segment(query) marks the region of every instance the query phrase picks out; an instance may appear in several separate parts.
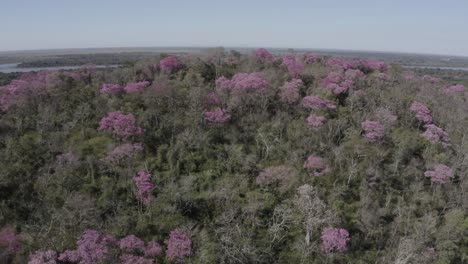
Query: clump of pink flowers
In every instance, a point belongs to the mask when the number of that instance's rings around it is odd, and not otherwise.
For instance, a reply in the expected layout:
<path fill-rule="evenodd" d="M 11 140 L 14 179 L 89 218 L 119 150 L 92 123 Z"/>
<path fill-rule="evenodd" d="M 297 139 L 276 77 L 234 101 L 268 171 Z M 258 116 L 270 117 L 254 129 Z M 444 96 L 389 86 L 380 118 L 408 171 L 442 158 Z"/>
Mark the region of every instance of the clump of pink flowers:
<path fill-rule="evenodd" d="M 57 256 L 57 252 L 53 250 L 49 250 L 45 251 L 37 251 L 30 255 L 30 259 L 28 263 L 29 264 L 56 264 Z"/>
<path fill-rule="evenodd" d="M 457 85 L 453 85 L 445 87 L 443 90 L 444 93 L 450 95 L 461 93 L 463 93 L 465 90 L 465 86 L 461 84 L 455 84 Z"/>
<path fill-rule="evenodd" d="M 273 61 L 274 59 L 273 55 L 266 49 L 264 48 L 257 48 L 253 53 L 253 57 L 259 59 L 269 62 Z"/>
<path fill-rule="evenodd" d="M 340 228 L 324 228 L 321 235 L 322 245 L 322 250 L 327 253 L 339 252 L 340 253 L 346 252 L 348 248 L 348 243 L 350 239 L 349 233 L 346 229 Z"/>
<path fill-rule="evenodd" d="M 135 157 L 138 153 L 143 151 L 143 147 L 141 143 L 131 144 L 130 145 L 129 143 L 118 146 L 108 153 L 107 157 L 104 160 L 108 162 L 113 164 L 117 164 L 125 160 Z"/>
<path fill-rule="evenodd" d="M 167 246 L 166 254 L 169 260 L 173 261 L 177 263 L 182 263 L 184 259 L 192 254 L 192 242 L 188 235 L 183 232 L 181 229 L 176 229 L 170 232 L 169 239 L 165 240 L 164 242 Z"/>
<path fill-rule="evenodd" d="M 137 126 L 135 117 L 131 113 L 126 115 L 122 113 L 117 111 L 118 112 L 109 112 L 107 116 L 101 119 L 99 123 L 99 130 L 107 131 L 112 133 L 116 136 L 124 140 L 132 136 L 137 136 L 142 135 L 143 129 Z"/>
<path fill-rule="evenodd" d="M 168 56 L 162 59 L 161 58 L 160 64 L 159 64 L 162 71 L 168 73 L 172 73 L 181 70 L 184 66 L 184 64 L 180 62 L 179 61 L 175 56 Z"/>
<path fill-rule="evenodd" d="M 310 109 L 318 110 L 331 109 L 335 109 L 336 107 L 336 105 L 332 102 L 328 100 L 323 99 L 318 96 L 307 96 L 303 98 L 302 103 L 303 107 Z"/>
<path fill-rule="evenodd" d="M 321 61 L 322 57 L 320 55 L 312 53 L 307 53 L 305 54 L 304 55 L 304 62 L 307 64 L 311 64 Z"/>
<path fill-rule="evenodd" d="M 224 109 L 218 107 L 213 111 L 209 111 L 205 112 L 205 119 L 206 121 L 211 123 L 220 124 L 228 122 L 231 118 L 231 115 L 227 113 L 226 112 Z"/>
<path fill-rule="evenodd" d="M 139 238 L 132 234 L 125 237 L 120 240 L 119 245 L 120 249 L 126 252 L 143 252 L 145 249 L 145 242 Z"/>
<path fill-rule="evenodd" d="M 433 124 L 429 124 L 424 126 L 426 130 L 425 131 L 425 132 L 421 134 L 421 136 L 433 144 L 437 144 L 440 143 L 445 147 L 449 146 L 449 137 L 448 133 L 441 128 Z"/>
<path fill-rule="evenodd" d="M 300 99 L 299 88 L 303 85 L 303 81 L 300 79 L 292 79 L 291 81 L 287 81 L 284 85 L 280 87 L 280 91 L 281 91 L 279 95 L 281 101 L 285 103 L 291 104 L 295 103 Z"/>
<path fill-rule="evenodd" d="M 148 242 L 144 250 L 144 255 L 147 257 L 151 257 L 153 258 L 158 256 L 161 255 L 163 250 L 160 244 L 154 241 L 150 241 L 152 242 Z"/>
<path fill-rule="evenodd" d="M 219 91 L 226 90 L 230 90 L 234 92 L 257 91 L 266 89 L 268 86 L 268 82 L 265 80 L 260 72 L 256 72 L 252 73 L 238 73 L 233 76 L 231 80 L 224 77 L 221 77 L 216 80 L 216 85 Z"/>
<path fill-rule="evenodd" d="M 327 122 L 327 118 L 326 117 L 313 114 L 310 114 L 308 118 L 306 120 L 308 126 L 313 129 L 317 129 L 321 127 Z"/>
<path fill-rule="evenodd" d="M 133 180 L 137 188 L 137 192 L 136 195 L 138 199 L 139 200 L 145 205 L 147 206 L 153 201 L 154 197 L 152 193 L 155 188 L 154 184 L 151 180 L 151 176 L 153 176 L 147 171 L 143 170 L 138 172 L 136 176 L 133 177 Z"/>
<path fill-rule="evenodd" d="M 21 243 L 22 235 L 16 234 L 13 229 L 12 227 L 6 226 L 1 229 L 0 230 L 0 260 L 5 259 L 9 256 L 13 255 L 22 249 L 22 245 Z"/>
<path fill-rule="evenodd" d="M 433 122 L 431 111 L 424 105 L 423 104 L 416 101 L 412 103 L 412 104 L 410 107 L 410 111 L 414 113 L 417 120 L 420 121 L 425 124 L 429 124 Z"/>
<path fill-rule="evenodd" d="M 450 179 L 454 177 L 453 170 L 449 167 L 443 164 L 436 164 L 433 168 L 433 170 L 428 170 L 423 174 L 427 177 L 431 178 L 431 181 L 437 183 L 442 184 L 447 183 Z"/>
<path fill-rule="evenodd" d="M 304 167 L 308 173 L 312 176 L 320 177 L 331 172 L 331 168 L 327 165 L 323 158 L 314 155 L 310 155 L 306 160 L 304 163 Z"/>
<path fill-rule="evenodd" d="M 103 94 L 117 94 L 124 91 L 124 89 L 121 85 L 117 84 L 109 84 L 106 83 L 102 84 L 100 91 Z"/>
<path fill-rule="evenodd" d="M 150 85 L 150 82 L 146 81 L 140 81 L 142 82 L 137 82 L 129 83 L 122 89 L 124 89 L 126 93 L 133 93 L 138 92 L 144 89 Z"/>
<path fill-rule="evenodd" d="M 376 121 L 373 121 L 367 120 L 363 122 L 362 121 L 361 126 L 364 131 L 364 137 L 370 141 L 373 142 L 381 140 L 384 136 L 384 127 L 380 122 Z"/>
<path fill-rule="evenodd" d="M 120 256 L 120 264 L 153 264 L 155 263 L 153 259 L 148 259 L 144 257 L 127 254 L 124 254 Z"/>
<path fill-rule="evenodd" d="M 342 73 L 334 72 L 330 72 L 324 80 L 323 79 L 321 85 L 325 88 L 329 90 L 333 93 L 338 95 L 347 92 L 349 88 L 353 87 L 353 81 L 349 78 L 345 78 L 345 77 Z M 351 77 L 354 77 L 352 72 L 347 76 Z"/>
<path fill-rule="evenodd" d="M 297 78 L 301 75 L 305 68 L 304 64 L 300 61 L 293 55 L 284 55 L 282 65 L 286 67 L 289 73 L 293 78 Z"/>

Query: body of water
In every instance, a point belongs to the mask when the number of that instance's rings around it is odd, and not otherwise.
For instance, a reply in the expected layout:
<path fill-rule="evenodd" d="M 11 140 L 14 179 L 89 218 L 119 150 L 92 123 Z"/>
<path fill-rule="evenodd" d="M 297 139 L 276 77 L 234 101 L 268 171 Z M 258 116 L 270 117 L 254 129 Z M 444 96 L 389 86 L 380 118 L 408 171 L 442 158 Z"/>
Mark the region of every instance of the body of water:
<path fill-rule="evenodd" d="M 83 66 L 68 66 L 46 67 L 40 67 L 22 68 L 18 68 L 19 63 L 13 63 L 11 64 L 0 64 L 0 72 L 3 73 L 24 72 L 33 72 L 49 70 L 51 71 L 56 70 L 71 70 L 76 69 L 83 68 Z M 95 68 L 115 68 L 121 66 L 119 65 L 95 65 Z"/>

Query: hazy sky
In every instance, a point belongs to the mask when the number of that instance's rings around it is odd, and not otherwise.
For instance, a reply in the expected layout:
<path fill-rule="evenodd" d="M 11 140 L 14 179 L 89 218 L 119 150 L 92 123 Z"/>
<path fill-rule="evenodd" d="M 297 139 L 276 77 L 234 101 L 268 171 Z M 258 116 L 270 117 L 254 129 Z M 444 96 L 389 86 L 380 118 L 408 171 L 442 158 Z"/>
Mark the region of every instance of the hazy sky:
<path fill-rule="evenodd" d="M 0 0 L 0 50 L 43 49 L 99 47 L 176 46 L 277 47 L 392 51 L 464 55 L 468 56 L 468 0 L 283 0 L 279 1 L 239 0 L 224 1 L 218 0 L 77 0 Z"/>

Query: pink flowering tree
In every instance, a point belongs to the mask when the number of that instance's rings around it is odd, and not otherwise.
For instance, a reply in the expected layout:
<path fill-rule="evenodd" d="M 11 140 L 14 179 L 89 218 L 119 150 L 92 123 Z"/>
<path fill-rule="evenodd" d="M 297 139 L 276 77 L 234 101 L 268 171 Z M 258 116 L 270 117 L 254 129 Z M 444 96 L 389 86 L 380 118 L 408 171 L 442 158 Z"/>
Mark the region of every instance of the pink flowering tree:
<path fill-rule="evenodd" d="M 448 86 L 443 89 L 443 92 L 448 95 L 452 95 L 462 93 L 464 93 L 465 89 L 465 86 L 461 84 L 458 84 L 454 85 Z"/>
<path fill-rule="evenodd" d="M 302 102 L 302 106 L 308 109 L 318 110 L 335 109 L 336 109 L 336 105 L 332 102 L 328 100 L 320 98 L 319 96 L 307 96 L 303 98 Z"/>
<path fill-rule="evenodd" d="M 247 105 L 258 104 L 259 100 L 263 99 L 268 87 L 268 83 L 260 72 L 255 72 L 253 73 L 238 73 L 233 76 L 231 80 L 224 77 L 221 77 L 216 80 L 216 90 L 219 95 L 224 99 L 226 99 L 227 105 L 229 110 L 242 106 Z"/>
<path fill-rule="evenodd" d="M 300 95 L 299 90 L 302 85 L 303 87 L 303 81 L 300 79 L 292 79 L 291 81 L 287 81 L 284 85 L 280 87 L 280 91 L 281 91 L 279 95 L 281 101 L 288 104 L 293 104 L 300 100 Z"/>
<path fill-rule="evenodd" d="M 367 120 L 363 122 L 362 121 L 361 126 L 364 132 L 364 137 L 368 140 L 372 142 L 375 142 L 381 140 L 384 136 L 384 131 L 385 133 L 384 127 L 380 122 L 376 121 L 373 121 Z"/>
<path fill-rule="evenodd" d="M 124 91 L 124 89 L 121 85 L 117 84 L 111 84 L 105 83 L 101 85 L 100 93 L 105 94 L 109 94 L 113 95 L 118 94 Z"/>
<path fill-rule="evenodd" d="M 155 261 L 152 259 L 145 258 L 145 257 L 127 254 L 124 254 L 120 256 L 120 264 L 155 264 Z"/>
<path fill-rule="evenodd" d="M 14 255 L 22 249 L 22 245 L 21 240 L 23 236 L 15 233 L 12 227 L 7 226 L 0 229 L 0 260 L 5 260 Z"/>
<path fill-rule="evenodd" d="M 304 56 L 304 62 L 307 64 L 312 64 L 318 62 L 320 62 L 322 58 L 320 55 L 312 53 L 305 53 Z"/>
<path fill-rule="evenodd" d="M 282 65 L 286 67 L 290 75 L 294 78 L 299 78 L 300 76 L 303 72 L 305 68 L 304 64 L 297 59 L 294 55 L 284 55 Z"/>
<path fill-rule="evenodd" d="M 119 247 L 122 251 L 131 253 L 138 252 L 143 252 L 145 249 L 145 242 L 139 238 L 134 235 L 128 235 L 120 240 L 119 245 Z"/>
<path fill-rule="evenodd" d="M 414 113 L 417 120 L 425 124 L 429 124 L 433 121 L 431 112 L 426 106 L 421 103 L 414 101 L 410 107 L 410 111 Z"/>
<path fill-rule="evenodd" d="M 326 117 L 313 114 L 310 114 L 308 118 L 306 120 L 308 126 L 313 129 L 318 129 L 322 127 L 327 121 L 327 119 Z"/>
<path fill-rule="evenodd" d="M 136 176 L 133 177 L 133 180 L 137 189 L 136 198 L 140 201 L 145 205 L 148 206 L 154 199 L 154 197 L 152 193 L 155 188 L 154 184 L 151 180 L 151 176 L 153 176 L 147 171 L 143 170 L 138 172 Z"/>
<path fill-rule="evenodd" d="M 162 255 L 163 250 L 161 246 L 158 242 L 152 241 L 150 242 L 148 242 L 144 250 L 144 256 L 152 258 Z"/>
<path fill-rule="evenodd" d="M 171 55 L 161 59 L 160 64 L 159 64 L 162 71 L 167 73 L 171 73 L 176 72 L 180 70 L 184 67 L 184 64 L 179 61 L 176 57 Z"/>
<path fill-rule="evenodd" d="M 41 251 L 37 251 L 30 255 L 30 260 L 29 258 L 28 264 L 56 264 L 57 256 L 57 252 L 53 250 L 49 250 L 43 251 L 39 250 Z"/>
<path fill-rule="evenodd" d="M 188 235 L 179 229 L 174 229 L 176 230 L 171 231 L 168 239 L 164 241 L 167 247 L 166 254 L 169 260 L 173 261 L 177 263 L 182 263 L 184 260 L 184 258 L 190 256 L 192 253 L 192 242 Z"/>
<path fill-rule="evenodd" d="M 327 76 L 327 77 L 322 80 L 321 86 L 328 90 L 337 95 L 345 93 L 352 87 L 354 83 L 352 79 L 350 78 L 345 78 L 345 77 L 344 73 L 334 72 L 330 72 Z"/>
<path fill-rule="evenodd" d="M 205 120 L 210 123 L 217 124 L 222 124 L 227 122 L 231 119 L 231 115 L 227 113 L 226 114 L 226 110 L 218 107 L 213 111 L 209 111 L 205 112 L 204 117 L 205 115 Z"/>
<path fill-rule="evenodd" d="M 274 59 L 273 55 L 266 49 L 264 48 L 259 48 L 255 50 L 252 55 L 253 57 L 264 61 L 267 62 L 272 62 Z"/>
<path fill-rule="evenodd" d="M 314 155 L 310 155 L 306 160 L 304 163 L 304 169 L 312 176 L 318 177 L 322 176 L 331 172 L 331 168 L 327 165 L 323 158 Z"/>
<path fill-rule="evenodd" d="M 321 235 L 322 245 L 322 250 L 326 253 L 330 253 L 337 252 L 342 253 L 347 251 L 348 249 L 348 243 L 350 239 L 349 233 L 346 229 L 340 228 L 324 228 Z"/>
<path fill-rule="evenodd" d="M 137 126 L 135 117 L 131 113 L 126 115 L 120 112 L 109 112 L 107 116 L 101 119 L 99 123 L 99 130 L 107 131 L 124 140 L 128 139 L 130 137 L 135 136 L 139 136 L 143 134 L 143 129 Z"/>
<path fill-rule="evenodd" d="M 421 134 L 421 136 L 433 144 L 442 144 L 442 146 L 446 147 L 450 145 L 449 140 L 449 134 L 441 128 L 433 124 L 429 124 L 424 126 L 426 130 L 425 131 L 425 132 Z"/>
<path fill-rule="evenodd" d="M 443 164 L 438 164 L 434 165 L 433 170 L 428 170 L 423 174 L 427 177 L 431 178 L 431 182 L 442 184 L 447 183 L 450 179 L 454 177 L 454 175 L 453 170 L 449 167 Z"/>
<path fill-rule="evenodd" d="M 123 88 L 126 93 L 133 93 L 138 92 L 143 90 L 150 85 L 150 82 L 146 81 L 140 81 L 142 82 L 137 82 L 129 83 Z"/>

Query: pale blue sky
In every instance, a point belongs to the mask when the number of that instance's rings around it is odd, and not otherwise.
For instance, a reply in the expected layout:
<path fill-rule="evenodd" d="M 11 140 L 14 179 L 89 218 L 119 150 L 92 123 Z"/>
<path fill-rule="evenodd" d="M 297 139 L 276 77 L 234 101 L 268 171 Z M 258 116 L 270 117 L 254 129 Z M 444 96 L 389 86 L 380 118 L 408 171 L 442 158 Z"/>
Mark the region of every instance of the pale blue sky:
<path fill-rule="evenodd" d="M 173 0 L 169 1 L 149 0 L 0 0 L 0 51 L 11 50 L 100 47 L 177 46 L 275 47 L 365 50 L 468 55 L 468 0 L 287 0 L 277 1 L 233 0 L 229 1 L 215 0 Z"/>

